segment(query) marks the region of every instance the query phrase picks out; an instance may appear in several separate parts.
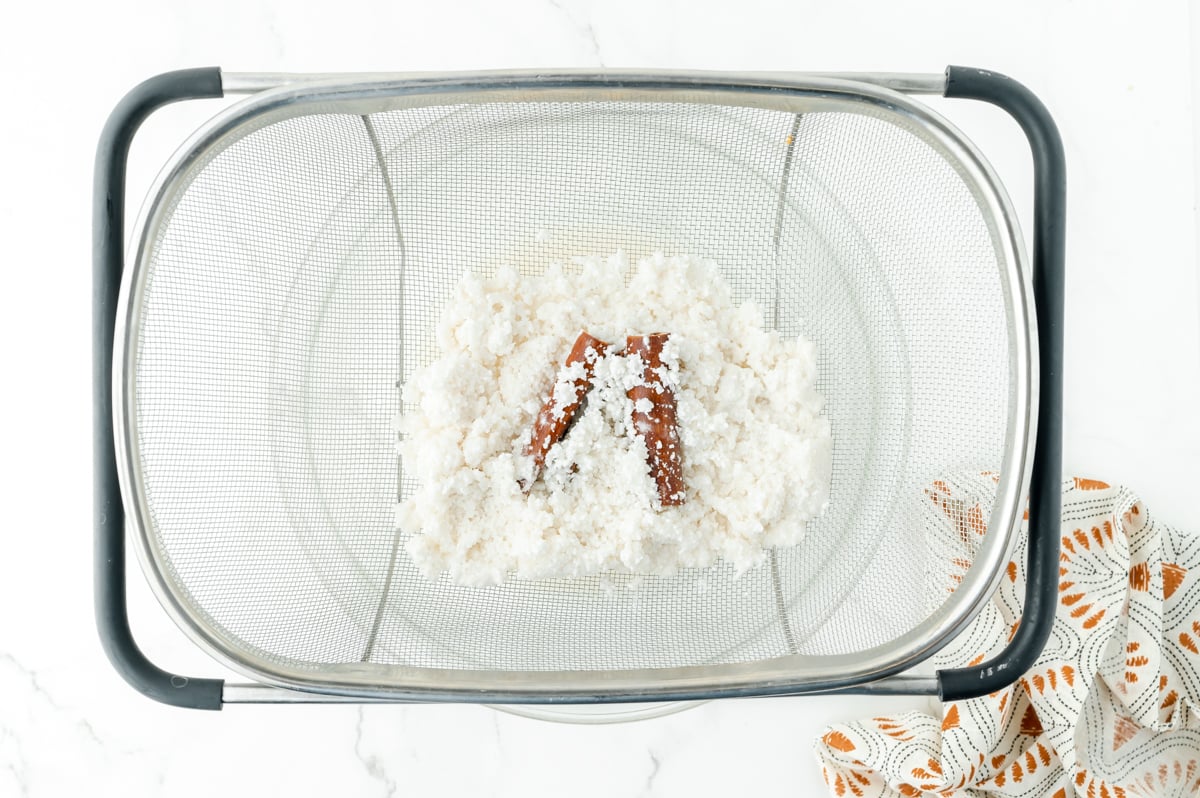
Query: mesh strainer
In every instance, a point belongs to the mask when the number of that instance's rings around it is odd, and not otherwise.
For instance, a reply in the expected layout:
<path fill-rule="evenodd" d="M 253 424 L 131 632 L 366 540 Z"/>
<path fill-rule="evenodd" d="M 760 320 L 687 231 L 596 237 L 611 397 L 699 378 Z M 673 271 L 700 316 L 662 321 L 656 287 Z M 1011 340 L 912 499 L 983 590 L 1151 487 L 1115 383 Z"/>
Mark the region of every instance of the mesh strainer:
<path fill-rule="evenodd" d="M 168 703 L 215 708 L 232 701 L 404 700 L 546 703 L 670 700 L 844 690 L 966 696 L 991 692 L 1026 669 L 1048 635 L 1057 565 L 1063 171 L 1058 135 L 1040 103 L 1017 83 L 977 70 L 950 68 L 946 76 L 647 73 L 330 76 L 235 75 L 197 69 L 152 78 L 117 107 L 102 139 L 97 170 L 96 262 L 97 602 L 102 635 L 116 667 L 143 692 Z M 819 385 L 835 435 L 832 500 L 801 546 L 773 551 L 767 564 L 740 577 L 721 565 L 622 589 L 620 577 L 513 582 L 484 590 L 428 581 L 409 562 L 393 509 L 416 485 L 397 455 L 393 418 L 404 410 L 398 385 L 435 356 L 434 323 L 464 272 L 505 261 L 534 272 L 558 257 L 620 250 L 635 256 L 657 250 L 706 256 L 720 265 L 738 301 L 754 300 L 781 334 L 809 336 L 820 349 Z M 1032 271 L 1005 193 L 985 160 L 956 129 L 909 94 L 934 93 L 993 101 L 1011 112 L 1031 136 L 1038 182 Z M 1006 653 L 975 668 L 922 675 L 919 665 L 968 623 L 994 590 L 1022 515 L 1027 488 L 1034 539 L 1025 620 Z M 199 129 L 164 169 L 136 229 L 130 269 L 121 244 L 124 166 L 130 139 L 143 118 L 162 103 L 239 92 L 252 94 Z M 236 685 L 169 674 L 146 661 L 132 640 L 123 603 L 125 513 L 142 566 L 164 607 L 198 645 L 257 683 Z M 998 469 L 997 497 L 975 560 L 965 572 L 924 535 L 925 488 L 947 473 Z"/>

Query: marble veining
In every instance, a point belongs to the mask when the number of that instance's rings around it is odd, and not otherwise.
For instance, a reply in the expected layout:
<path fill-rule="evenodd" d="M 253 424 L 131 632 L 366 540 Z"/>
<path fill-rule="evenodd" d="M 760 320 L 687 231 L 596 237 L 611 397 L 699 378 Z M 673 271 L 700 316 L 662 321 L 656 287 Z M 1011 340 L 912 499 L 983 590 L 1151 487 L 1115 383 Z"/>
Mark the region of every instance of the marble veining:
<path fill-rule="evenodd" d="M 0 714 L 0 754 L 3 758 L 4 768 L 11 776 L 18 795 L 28 795 L 31 784 L 36 778 L 30 749 L 47 743 L 45 733 L 38 733 L 42 726 L 66 726 L 63 739 L 77 745 L 104 747 L 104 743 L 86 718 L 61 706 L 43 684 L 37 671 L 25 665 L 10 652 L 0 652 L 0 670 L 5 698 Z"/>
<path fill-rule="evenodd" d="M 640 795 L 645 796 L 649 796 L 653 794 L 654 784 L 661 768 L 662 762 L 658 755 L 652 750 L 648 750 L 647 753 L 650 759 L 651 767 Z"/>
<path fill-rule="evenodd" d="M 578 8 L 580 4 L 571 0 L 546 0 L 549 4 L 564 16 L 573 29 L 575 29 L 590 51 L 590 54 L 598 66 L 605 67 L 606 65 L 602 56 L 600 46 L 594 26 L 585 10 Z"/>
<path fill-rule="evenodd" d="M 355 739 L 354 751 L 369 777 L 383 786 L 385 798 L 391 798 L 397 794 L 397 784 L 390 774 L 383 760 L 377 754 L 367 753 L 364 749 L 364 726 L 367 707 L 360 706 L 356 708 Z"/>

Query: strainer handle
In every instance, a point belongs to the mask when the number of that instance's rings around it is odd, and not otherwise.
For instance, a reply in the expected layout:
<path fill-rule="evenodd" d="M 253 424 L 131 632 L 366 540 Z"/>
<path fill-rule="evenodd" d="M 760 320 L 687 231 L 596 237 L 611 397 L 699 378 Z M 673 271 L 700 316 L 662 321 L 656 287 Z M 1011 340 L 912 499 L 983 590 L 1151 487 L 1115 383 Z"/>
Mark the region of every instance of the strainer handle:
<path fill-rule="evenodd" d="M 1054 121 L 1041 101 L 1025 86 L 1001 74 L 968 67 L 951 66 L 946 69 L 945 97 L 973 99 L 993 103 L 1008 112 L 1024 130 L 1032 151 L 1035 177 L 1032 249 L 1034 298 L 1038 323 L 1039 374 L 1039 406 L 1029 497 L 1027 580 L 1022 619 L 1011 641 L 999 655 L 975 667 L 938 671 L 939 696 L 946 702 L 986 695 L 1009 686 L 1035 665 L 1050 635 L 1054 623 L 1057 600 L 1061 506 L 1063 320 L 1064 316 L 1065 162 L 1062 142 Z"/>
<path fill-rule="evenodd" d="M 95 609 L 101 644 L 116 670 L 133 686 L 147 696 L 169 705 L 205 709 L 221 709 L 223 680 L 190 678 L 163 670 L 149 660 L 134 641 L 128 620 L 126 585 L 125 516 L 117 470 L 113 422 L 112 375 L 116 310 L 124 264 L 124 216 L 126 165 L 131 140 L 142 122 L 156 109 L 178 100 L 222 97 L 222 78 L 218 68 L 180 70 L 159 75 L 139 84 L 121 100 L 110 115 L 100 137 L 95 166 L 93 234 L 93 412 Z"/>

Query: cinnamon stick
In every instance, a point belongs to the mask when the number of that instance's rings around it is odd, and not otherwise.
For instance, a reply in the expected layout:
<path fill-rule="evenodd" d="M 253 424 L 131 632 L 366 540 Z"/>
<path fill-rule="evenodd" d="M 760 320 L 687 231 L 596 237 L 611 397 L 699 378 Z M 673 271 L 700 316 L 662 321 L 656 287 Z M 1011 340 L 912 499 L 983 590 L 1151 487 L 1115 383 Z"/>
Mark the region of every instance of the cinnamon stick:
<path fill-rule="evenodd" d="M 662 380 L 660 370 L 663 366 L 661 358 L 663 347 L 670 335 L 666 333 L 653 333 L 648 335 L 627 337 L 626 355 L 638 354 L 643 362 L 642 383 L 631 388 L 626 392 L 634 405 L 632 416 L 633 426 L 646 445 L 648 462 L 661 507 L 677 506 L 683 503 L 685 496 L 682 469 L 682 454 L 677 425 L 675 398 L 672 391 Z"/>
<path fill-rule="evenodd" d="M 582 330 L 566 359 L 564 367 L 569 367 L 577 363 L 583 363 L 584 376 L 573 381 L 567 396 L 557 395 L 554 389 L 535 418 L 531 438 L 524 451 L 525 455 L 533 458 L 534 468 L 529 483 L 522 483 L 522 490 L 528 491 L 544 466 L 548 452 L 564 435 L 592 384 L 596 361 L 605 354 L 609 344 Z"/>

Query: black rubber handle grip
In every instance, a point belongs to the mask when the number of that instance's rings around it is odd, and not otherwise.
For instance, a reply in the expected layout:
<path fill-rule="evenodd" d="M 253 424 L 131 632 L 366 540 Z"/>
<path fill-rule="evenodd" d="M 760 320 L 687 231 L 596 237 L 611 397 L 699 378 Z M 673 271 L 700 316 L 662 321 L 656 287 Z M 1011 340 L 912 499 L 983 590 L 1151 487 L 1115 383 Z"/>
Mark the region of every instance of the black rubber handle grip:
<path fill-rule="evenodd" d="M 1026 87 L 1004 75 L 973 68 L 949 66 L 945 97 L 984 100 L 1005 110 L 1021 125 L 1032 150 L 1034 170 L 1033 291 L 1038 321 L 1040 402 L 1029 498 L 1028 574 L 1022 620 L 1012 640 L 998 656 L 975 667 L 938 671 L 939 696 L 946 702 L 981 696 L 1008 687 L 1032 667 L 1047 642 L 1053 626 L 1057 601 L 1061 507 L 1064 279 L 1066 178 L 1064 150 L 1056 125 L 1042 102 Z"/>
<path fill-rule="evenodd" d="M 127 614 L 126 584 L 125 517 L 117 472 L 113 424 L 112 379 L 116 309 L 124 263 L 124 218 L 126 165 L 131 140 L 143 121 L 157 108 L 178 100 L 223 97 L 221 72 L 217 67 L 176 71 L 156 76 L 135 87 L 119 102 L 109 117 L 100 138 L 95 165 L 93 235 L 93 390 L 95 538 L 95 601 L 98 629 L 103 646 L 114 667 L 129 683 L 145 695 L 166 704 L 199 709 L 221 709 L 223 680 L 189 678 L 162 670 L 147 659 L 133 639 Z"/>

